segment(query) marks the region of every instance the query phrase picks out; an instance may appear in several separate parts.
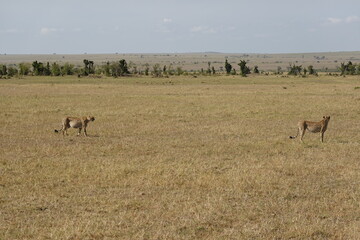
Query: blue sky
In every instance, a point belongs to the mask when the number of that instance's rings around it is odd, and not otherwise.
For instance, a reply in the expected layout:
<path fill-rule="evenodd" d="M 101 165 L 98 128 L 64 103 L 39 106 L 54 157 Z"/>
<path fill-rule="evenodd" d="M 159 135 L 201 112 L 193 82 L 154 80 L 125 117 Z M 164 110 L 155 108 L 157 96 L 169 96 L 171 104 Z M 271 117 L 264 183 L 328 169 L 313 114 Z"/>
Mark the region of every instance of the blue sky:
<path fill-rule="evenodd" d="M 284 0 L 162 0 L 133 0 L 129 1 L 115 0 L 94 1 L 90 0 L 64 0 L 60 1 L 44 0 L 0 0 L 1 5 L 0 24 L 0 54 L 46 54 L 59 53 L 68 54 L 91 53 L 168 53 L 205 52 L 209 51 L 231 53 L 284 53 L 346 51 L 360 51 L 360 0 L 304 0 L 300 1 Z"/>

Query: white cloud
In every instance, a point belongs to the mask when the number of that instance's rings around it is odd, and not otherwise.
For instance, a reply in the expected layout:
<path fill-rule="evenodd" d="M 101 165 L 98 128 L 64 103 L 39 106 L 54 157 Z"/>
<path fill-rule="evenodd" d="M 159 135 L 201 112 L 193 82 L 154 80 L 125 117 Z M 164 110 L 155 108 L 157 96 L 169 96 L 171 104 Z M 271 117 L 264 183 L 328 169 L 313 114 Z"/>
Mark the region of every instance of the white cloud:
<path fill-rule="evenodd" d="M 337 18 L 329 17 L 327 20 L 328 23 L 333 24 L 347 23 L 348 24 L 358 22 L 360 22 L 360 17 L 356 16 L 349 16 L 345 18 Z"/>
<path fill-rule="evenodd" d="M 164 18 L 163 21 L 165 23 L 171 23 L 173 20 L 170 18 Z"/>
<path fill-rule="evenodd" d="M 205 26 L 193 26 L 190 30 L 190 32 L 195 33 L 200 33 L 213 34 L 218 32 L 213 28 L 212 28 Z"/>
<path fill-rule="evenodd" d="M 199 26 L 195 26 L 191 28 L 190 31 L 193 32 L 199 32 L 203 30 L 203 27 Z"/>
<path fill-rule="evenodd" d="M 6 29 L 4 30 L 0 29 L 0 34 L 16 34 L 21 32 L 17 29 L 13 28 L 11 29 Z"/>
<path fill-rule="evenodd" d="M 47 35 L 52 33 L 62 31 L 62 29 L 52 28 L 44 27 L 40 29 L 40 33 L 43 35 Z"/>
<path fill-rule="evenodd" d="M 327 19 L 328 22 L 332 24 L 337 24 L 342 22 L 343 20 L 339 18 L 333 18 L 331 17 Z"/>
<path fill-rule="evenodd" d="M 0 34 L 15 34 L 20 33 L 20 30 L 13 28 L 11 29 L 6 29 L 4 30 L 0 29 Z"/>
<path fill-rule="evenodd" d="M 174 32 L 174 30 L 171 23 L 174 21 L 170 18 L 163 18 L 161 23 L 157 24 L 156 27 L 155 31 L 161 33 L 170 33 Z"/>
<path fill-rule="evenodd" d="M 360 22 L 360 17 L 356 16 L 350 16 L 346 18 L 345 21 L 347 23 L 349 23 Z"/>

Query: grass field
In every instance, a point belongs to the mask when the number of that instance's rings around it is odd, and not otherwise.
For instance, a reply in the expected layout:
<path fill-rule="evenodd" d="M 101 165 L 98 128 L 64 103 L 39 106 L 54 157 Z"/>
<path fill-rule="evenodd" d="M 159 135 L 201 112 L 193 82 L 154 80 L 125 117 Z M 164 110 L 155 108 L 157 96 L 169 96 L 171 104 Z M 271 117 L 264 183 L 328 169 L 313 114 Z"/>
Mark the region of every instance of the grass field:
<path fill-rule="evenodd" d="M 252 70 L 256 64 L 260 71 L 277 71 L 277 67 L 281 67 L 283 71 L 287 71 L 287 67 L 291 64 L 301 65 L 306 68 L 311 64 L 316 69 L 323 72 L 327 69 L 331 71 L 337 70 L 341 63 L 351 61 L 354 63 L 360 62 L 360 51 L 355 51 L 351 52 L 336 52 L 304 53 L 274 54 L 269 54 L 213 53 L 199 53 L 145 54 L 87 54 L 69 55 L 63 54 L 41 55 L 32 54 L 24 55 L 9 55 L 0 54 L 0 64 L 6 64 L 10 65 L 24 62 L 31 63 L 34 61 L 39 61 L 44 63 L 49 62 L 56 62 L 62 65 L 67 62 L 83 67 L 83 60 L 86 59 L 94 61 L 95 65 L 101 65 L 107 62 L 117 62 L 121 59 L 125 59 L 129 63 L 136 65 L 138 70 L 145 70 L 144 64 L 149 64 L 151 67 L 156 64 L 160 64 L 160 66 L 167 65 L 168 69 L 171 64 L 174 70 L 179 67 L 187 71 L 204 69 L 206 71 L 209 62 L 214 66 L 217 72 L 222 67 L 224 67 L 225 59 L 228 59 L 229 63 L 238 71 L 239 68 L 238 63 L 242 60 L 246 60 L 248 65 Z"/>
<path fill-rule="evenodd" d="M 106 78 L 98 79 L 67 77 L 31 77 L 0 80 L 0 239 L 360 239 L 360 123 L 360 77 L 334 77 L 324 76 L 311 78 L 263 76 L 252 76 L 245 78 L 229 76 L 212 77 L 130 78 Z M 88 126 L 89 137 L 76 137 L 76 130 L 70 130 L 67 138 L 53 132 L 60 127 L 61 117 L 66 116 L 94 115 L 96 120 Z M 319 134 L 306 133 L 303 145 L 298 139 L 290 140 L 289 135 L 295 135 L 297 121 L 303 119 L 317 121 L 324 115 L 330 115 L 331 119 L 322 145 Z"/>

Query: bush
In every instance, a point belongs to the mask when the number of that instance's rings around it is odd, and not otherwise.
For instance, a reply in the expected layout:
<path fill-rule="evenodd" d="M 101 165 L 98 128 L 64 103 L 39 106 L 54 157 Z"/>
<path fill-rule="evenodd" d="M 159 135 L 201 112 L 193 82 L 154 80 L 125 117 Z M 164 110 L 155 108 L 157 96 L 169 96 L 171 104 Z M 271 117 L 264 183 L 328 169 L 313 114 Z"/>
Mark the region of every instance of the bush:
<path fill-rule="evenodd" d="M 300 74 L 301 74 L 302 68 L 301 64 L 300 66 L 296 66 L 295 64 L 291 65 L 291 63 L 289 67 L 288 75 L 292 75 L 296 76 Z"/>
<path fill-rule="evenodd" d="M 245 60 L 241 60 L 239 64 L 238 64 L 240 67 L 240 74 L 244 77 L 248 76 L 246 75 L 249 74 L 251 73 L 250 68 L 246 66 L 247 62 Z"/>
<path fill-rule="evenodd" d="M 309 67 L 308 65 L 308 71 L 309 75 L 317 75 L 316 71 L 315 70 L 311 64 Z"/>
<path fill-rule="evenodd" d="M 152 75 L 156 77 L 160 77 L 161 75 L 161 71 L 160 64 L 155 64 L 153 67 Z"/>
<path fill-rule="evenodd" d="M 122 76 L 130 73 L 128 69 L 127 63 L 125 59 L 123 59 L 119 61 L 120 75 Z"/>
<path fill-rule="evenodd" d="M 7 75 L 7 69 L 6 65 L 0 65 L 0 76 Z"/>
<path fill-rule="evenodd" d="M 52 62 L 51 68 L 51 72 L 52 76 L 60 76 L 61 74 L 61 70 L 59 65 L 55 62 L 53 64 Z"/>
<path fill-rule="evenodd" d="M 342 76 L 349 75 L 353 75 L 357 74 L 358 71 L 359 73 L 359 66 L 357 71 L 357 69 L 355 64 L 353 64 L 350 60 L 347 64 L 343 63 L 341 63 L 341 65 L 339 69 L 340 69 L 341 73 Z"/>
<path fill-rule="evenodd" d="M 11 67 L 11 66 L 7 68 L 7 75 L 8 77 L 12 77 L 18 74 L 18 70 L 14 67 Z"/>
<path fill-rule="evenodd" d="M 73 64 L 65 63 L 64 66 L 61 67 L 61 75 L 73 75 L 75 71 L 74 69 L 74 65 Z"/>
<path fill-rule="evenodd" d="M 27 75 L 30 73 L 30 69 L 31 65 L 28 63 L 20 63 L 19 66 L 19 74 L 22 75 Z"/>
<path fill-rule="evenodd" d="M 230 74 L 232 69 L 232 65 L 228 63 L 227 59 L 226 58 L 225 65 L 226 73 L 229 74 Z"/>
<path fill-rule="evenodd" d="M 182 69 L 182 67 L 177 67 L 176 70 L 176 75 L 179 76 L 183 74 L 184 72 Z"/>

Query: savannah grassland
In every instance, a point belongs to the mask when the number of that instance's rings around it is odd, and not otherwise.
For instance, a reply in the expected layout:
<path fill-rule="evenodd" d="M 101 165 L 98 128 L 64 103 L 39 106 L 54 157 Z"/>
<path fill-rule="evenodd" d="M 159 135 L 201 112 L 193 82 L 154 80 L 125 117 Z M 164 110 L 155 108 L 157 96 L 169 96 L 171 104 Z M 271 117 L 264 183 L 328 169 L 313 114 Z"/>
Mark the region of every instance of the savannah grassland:
<path fill-rule="evenodd" d="M 206 70 L 209 62 L 217 71 L 224 66 L 225 58 L 238 71 L 238 63 L 242 60 L 247 60 L 248 66 L 252 68 L 257 65 L 261 71 L 268 71 L 275 72 L 278 67 L 282 67 L 282 71 L 286 71 L 290 64 L 301 65 L 306 68 L 311 64 L 317 70 L 322 72 L 329 71 L 336 71 L 342 62 L 346 63 L 350 61 L 357 64 L 360 60 L 360 51 L 354 51 L 352 52 L 333 52 L 311 53 L 268 54 L 216 53 L 211 52 L 205 53 L 173 53 L 169 54 L 165 53 L 161 54 L 74 54 L 63 54 L 41 55 L 31 54 L 9 55 L 0 54 L 0 64 L 5 64 L 12 65 L 20 63 L 31 63 L 36 60 L 43 63 L 50 62 L 56 62 L 61 65 L 68 63 L 83 67 L 83 60 L 86 59 L 94 61 L 95 65 L 105 64 L 107 62 L 117 62 L 121 59 L 125 59 L 130 66 L 135 64 L 138 70 L 144 70 L 147 63 L 151 66 L 158 64 L 162 67 L 166 64 L 169 70 L 170 65 L 175 69 L 179 67 L 186 71 L 199 71 L 202 69 Z"/>
<path fill-rule="evenodd" d="M 0 80 L 0 239 L 360 239 L 360 78 L 325 76 L 303 78 L 268 76 L 227 76 L 205 77 L 175 76 L 168 78 L 135 77 L 124 78 L 30 77 Z M 76 130 L 70 129 L 67 138 L 54 133 L 64 115 L 90 115 L 95 115 L 96 121 L 89 124 L 88 137 L 76 137 Z M 319 134 L 306 134 L 302 145 L 298 139 L 290 140 L 289 135 L 295 135 L 297 121 L 303 119 L 318 121 L 324 114 L 331 116 L 324 143 L 320 143 Z"/>

